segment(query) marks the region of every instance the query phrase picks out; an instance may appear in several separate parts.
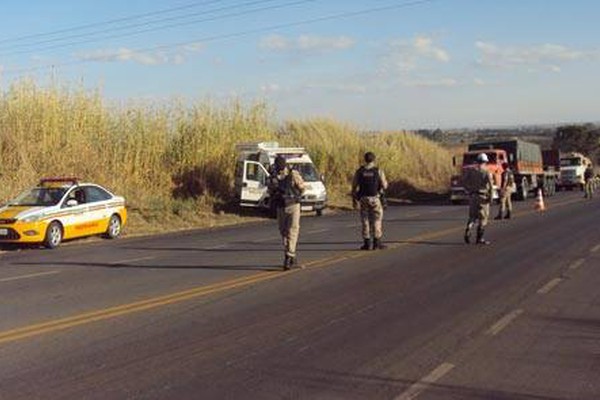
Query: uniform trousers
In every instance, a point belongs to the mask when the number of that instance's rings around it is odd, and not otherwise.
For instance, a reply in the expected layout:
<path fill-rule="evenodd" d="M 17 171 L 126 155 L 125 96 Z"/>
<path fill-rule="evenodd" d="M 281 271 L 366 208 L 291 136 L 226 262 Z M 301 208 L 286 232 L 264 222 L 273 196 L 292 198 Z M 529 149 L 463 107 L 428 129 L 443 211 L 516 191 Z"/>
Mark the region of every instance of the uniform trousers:
<path fill-rule="evenodd" d="M 301 210 L 299 202 L 286 206 L 277 208 L 277 216 L 279 229 L 283 244 L 286 257 L 296 257 L 296 249 L 299 235 Z"/>
<path fill-rule="evenodd" d="M 383 235 L 382 225 L 383 215 L 383 207 L 380 198 L 377 196 L 365 196 L 360 199 L 360 212 L 362 228 L 362 233 L 363 239 L 372 239 L 370 238 L 380 239 Z"/>

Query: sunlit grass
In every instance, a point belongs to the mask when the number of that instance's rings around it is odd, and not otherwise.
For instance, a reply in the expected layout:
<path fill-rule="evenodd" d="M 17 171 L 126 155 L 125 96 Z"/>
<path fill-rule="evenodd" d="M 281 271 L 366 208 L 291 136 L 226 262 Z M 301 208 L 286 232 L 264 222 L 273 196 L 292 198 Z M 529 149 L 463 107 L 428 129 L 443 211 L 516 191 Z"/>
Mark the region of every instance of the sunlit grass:
<path fill-rule="evenodd" d="M 99 92 L 55 85 L 44 89 L 30 81 L 21 81 L 3 90 L 0 97 L 0 199 L 7 200 L 43 176 L 74 175 L 85 181 L 96 182 L 127 198 L 132 214 L 132 230 L 150 231 L 161 223 L 171 228 L 187 228 L 236 221 L 236 217 L 217 212 L 231 204 L 236 159 L 235 144 L 240 142 L 277 140 L 283 145 L 304 146 L 309 150 L 318 168 L 326 177 L 333 204 L 347 204 L 351 179 L 366 150 L 376 152 L 379 163 L 392 183 L 392 195 L 400 195 L 403 188 L 408 187 L 427 192 L 444 191 L 452 171 L 450 154 L 434 143 L 408 132 L 360 133 L 350 125 L 327 119 L 314 119 L 277 123 L 273 110 L 264 102 L 216 104 L 207 101 L 188 106 L 175 101 L 170 104 L 145 104 L 107 105 Z"/>

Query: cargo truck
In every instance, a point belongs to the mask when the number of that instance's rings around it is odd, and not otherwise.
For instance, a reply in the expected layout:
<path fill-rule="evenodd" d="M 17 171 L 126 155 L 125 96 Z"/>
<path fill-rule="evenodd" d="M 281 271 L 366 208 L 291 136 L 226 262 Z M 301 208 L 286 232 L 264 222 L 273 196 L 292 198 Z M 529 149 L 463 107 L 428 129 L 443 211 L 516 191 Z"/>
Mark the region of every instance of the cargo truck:
<path fill-rule="evenodd" d="M 583 190 L 585 185 L 584 174 L 587 167 L 592 164 L 590 159 L 582 154 L 577 152 L 570 152 L 561 156 L 560 161 L 560 178 L 558 182 L 558 188 L 561 189 L 571 190 L 575 188 Z"/>
<path fill-rule="evenodd" d="M 559 150 L 549 149 L 542 151 L 543 169 L 547 175 L 552 176 L 555 185 L 548 184 L 543 195 L 548 196 L 553 196 L 558 189 L 560 177 L 561 165 L 561 154 Z"/>
<path fill-rule="evenodd" d="M 462 182 L 462 174 L 467 169 L 474 168 L 478 165 L 477 158 L 479 154 L 484 153 L 487 155 L 489 162 L 484 166 L 492 175 L 494 184 L 493 193 L 493 200 L 498 200 L 499 196 L 499 189 L 501 182 L 501 175 L 504 170 L 502 164 L 507 160 L 507 156 L 505 150 L 491 149 L 481 150 L 468 151 L 462 154 L 462 160 L 459 173 L 451 177 L 450 200 L 452 204 L 458 204 L 468 200 L 469 196 Z M 455 167 L 459 166 L 456 157 L 453 157 L 453 164 Z"/>
<path fill-rule="evenodd" d="M 558 174 L 553 170 L 549 171 L 544 169 L 544 164 L 540 145 L 518 139 L 513 139 L 509 140 L 472 143 L 468 147 L 468 151 L 476 151 L 503 150 L 506 152 L 508 163 L 515 176 L 516 186 L 516 193 L 513 195 L 519 200 L 525 200 L 531 193 L 541 189 L 548 195 L 552 195 L 554 191 L 553 189 L 556 185 Z"/>

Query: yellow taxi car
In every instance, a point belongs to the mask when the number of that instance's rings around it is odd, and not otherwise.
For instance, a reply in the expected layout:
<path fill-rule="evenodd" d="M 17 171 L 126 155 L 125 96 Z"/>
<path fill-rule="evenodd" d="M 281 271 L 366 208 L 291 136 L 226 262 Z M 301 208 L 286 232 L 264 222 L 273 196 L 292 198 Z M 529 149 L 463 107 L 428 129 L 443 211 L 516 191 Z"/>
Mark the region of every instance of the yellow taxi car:
<path fill-rule="evenodd" d="M 77 178 L 60 178 L 42 178 L 37 186 L 25 191 L 7 204 L 0 208 L 0 243 L 39 243 L 48 248 L 56 248 L 63 240 L 94 235 L 102 235 L 107 238 L 113 239 L 120 235 L 127 218 L 124 198 L 114 195 L 106 189 L 98 185 L 90 183 L 80 183 Z"/>

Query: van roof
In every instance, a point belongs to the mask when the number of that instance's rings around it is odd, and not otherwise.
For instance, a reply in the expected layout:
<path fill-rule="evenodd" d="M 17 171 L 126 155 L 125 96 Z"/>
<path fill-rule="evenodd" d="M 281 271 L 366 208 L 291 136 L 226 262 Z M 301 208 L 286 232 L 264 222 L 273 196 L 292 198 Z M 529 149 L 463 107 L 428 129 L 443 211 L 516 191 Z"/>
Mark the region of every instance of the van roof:
<path fill-rule="evenodd" d="M 264 151 L 270 154 L 276 155 L 279 154 L 292 154 L 296 153 L 301 154 L 307 153 L 304 147 L 280 147 L 278 142 L 244 142 L 236 145 L 236 149 L 241 152 L 255 152 Z"/>

